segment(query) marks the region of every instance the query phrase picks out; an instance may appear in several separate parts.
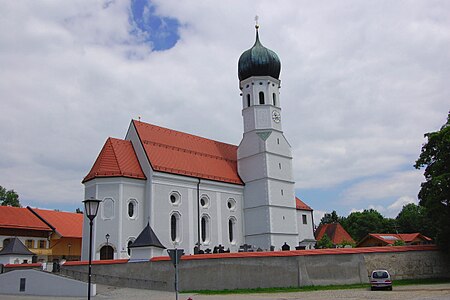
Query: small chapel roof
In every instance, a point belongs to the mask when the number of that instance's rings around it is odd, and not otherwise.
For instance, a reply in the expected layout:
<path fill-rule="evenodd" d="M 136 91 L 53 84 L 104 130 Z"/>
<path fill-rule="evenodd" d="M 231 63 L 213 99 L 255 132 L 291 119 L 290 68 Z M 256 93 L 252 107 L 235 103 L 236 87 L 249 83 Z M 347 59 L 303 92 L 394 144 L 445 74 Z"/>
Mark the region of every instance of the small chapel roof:
<path fill-rule="evenodd" d="M 347 231 L 343 228 L 341 224 L 337 223 L 334 223 L 330 224 L 321 224 L 317 229 L 315 233 L 315 236 L 316 240 L 320 240 L 326 234 L 331 240 L 333 244 L 337 245 L 343 243 L 344 241 L 352 243 L 354 243 L 354 241 Z"/>
<path fill-rule="evenodd" d="M 133 146 L 131 141 L 118 139 L 109 137 L 105 143 L 93 166 L 90 171 L 83 180 L 83 183 L 98 177 L 124 177 L 140 179 L 146 179 L 135 153 Z"/>
<path fill-rule="evenodd" d="M 0 250 L 0 255 L 9 255 L 13 254 L 18 255 L 34 255 L 34 253 L 29 250 L 18 238 L 11 238 L 9 242 L 5 247 Z"/>
<path fill-rule="evenodd" d="M 147 247 L 151 246 L 160 248 L 164 249 L 167 248 L 163 246 L 154 232 L 148 223 L 147 225 L 132 244 L 128 247 L 132 248 L 143 247 Z"/>
<path fill-rule="evenodd" d="M 243 184 L 238 174 L 237 167 L 237 146 L 169 129 L 150 124 L 140 121 L 133 120 L 131 125 L 135 128 L 152 168 L 157 171 L 223 182 L 242 185 Z"/>

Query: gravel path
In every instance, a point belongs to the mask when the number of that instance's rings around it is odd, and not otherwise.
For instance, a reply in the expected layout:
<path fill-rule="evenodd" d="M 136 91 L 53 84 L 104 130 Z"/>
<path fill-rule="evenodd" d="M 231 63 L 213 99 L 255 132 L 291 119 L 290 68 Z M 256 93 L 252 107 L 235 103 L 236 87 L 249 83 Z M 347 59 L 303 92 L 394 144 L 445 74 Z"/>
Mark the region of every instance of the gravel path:
<path fill-rule="evenodd" d="M 211 295 L 179 294 L 179 300 L 185 300 L 189 298 L 193 300 L 204 300 L 208 299 L 217 300 L 231 300 L 238 299 L 261 300 L 273 299 L 276 300 L 295 300 L 293 299 L 306 300 L 339 299 L 353 300 L 368 299 L 416 300 L 433 300 L 450 299 L 450 283 L 444 284 L 422 285 L 417 285 L 394 287 L 394 291 L 373 291 L 361 289 L 305 292 L 280 293 L 258 294 L 226 295 Z M 97 296 L 92 298 L 94 300 L 101 300 L 105 299 L 118 300 L 126 299 L 141 300 L 158 300 L 175 299 L 175 294 L 172 292 L 166 292 L 145 290 L 124 288 L 118 288 L 107 286 L 97 285 L 98 292 Z M 18 296 L 0 295 L 0 300 L 40 300 L 44 299 L 53 300 L 80 300 L 87 298 L 69 297 L 48 297 L 26 296 Z"/>

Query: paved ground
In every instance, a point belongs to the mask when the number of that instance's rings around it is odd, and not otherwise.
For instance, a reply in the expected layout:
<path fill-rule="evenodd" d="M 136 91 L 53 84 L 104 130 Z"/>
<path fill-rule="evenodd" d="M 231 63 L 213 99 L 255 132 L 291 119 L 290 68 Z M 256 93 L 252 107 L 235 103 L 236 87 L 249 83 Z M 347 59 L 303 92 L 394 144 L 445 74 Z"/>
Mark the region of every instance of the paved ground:
<path fill-rule="evenodd" d="M 217 300 L 247 299 L 252 300 L 265 300 L 269 299 L 282 300 L 292 300 L 296 299 L 307 300 L 336 299 L 356 300 L 365 299 L 382 299 L 405 300 L 433 300 L 450 299 L 450 283 L 445 284 L 417 285 L 394 287 L 394 291 L 373 291 L 361 289 L 326 291 L 305 292 L 258 294 L 230 295 L 208 295 L 180 294 L 179 300 L 185 300 L 189 298 L 193 300 L 204 300 L 208 299 Z M 97 285 L 98 295 L 91 299 L 96 300 L 110 299 L 115 300 L 129 299 L 138 300 L 158 300 L 175 299 L 175 294 L 170 292 L 165 292 L 123 288 L 119 288 Z M 14 296 L 0 295 L 0 300 L 40 300 L 45 299 L 54 300 L 58 299 L 67 300 L 87 299 L 83 298 L 73 297 L 47 297 L 25 296 Z"/>

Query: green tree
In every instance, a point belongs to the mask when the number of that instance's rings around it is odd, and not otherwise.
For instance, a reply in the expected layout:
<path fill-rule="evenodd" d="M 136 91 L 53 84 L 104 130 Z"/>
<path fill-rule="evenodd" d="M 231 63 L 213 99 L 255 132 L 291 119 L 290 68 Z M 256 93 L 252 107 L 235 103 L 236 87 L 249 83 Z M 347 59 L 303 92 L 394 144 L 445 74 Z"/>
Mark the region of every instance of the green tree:
<path fill-rule="evenodd" d="M 386 227 L 386 222 L 384 217 L 377 211 L 373 209 L 365 210 L 362 212 L 353 212 L 344 220 L 346 221 L 341 224 L 344 228 L 351 236 L 356 242 L 360 241 L 363 238 L 370 233 L 384 233 L 390 231 Z"/>
<path fill-rule="evenodd" d="M 328 236 L 327 234 L 324 234 L 321 239 L 317 242 L 316 248 L 322 249 L 323 248 L 333 248 L 333 244 L 331 240 Z"/>
<path fill-rule="evenodd" d="M 425 208 L 426 217 L 433 222 L 436 235 L 435 237 L 438 244 L 446 251 L 450 250 L 450 111 L 446 122 L 439 131 L 426 133 L 427 142 L 423 145 L 420 156 L 413 167 L 419 169 L 425 167 L 424 175 L 426 180 L 421 185 L 421 189 L 418 196 L 420 201 L 419 204 Z"/>
<path fill-rule="evenodd" d="M 325 213 L 323 217 L 321 218 L 320 223 L 321 224 L 326 224 L 339 223 L 341 218 L 341 217 L 338 216 L 335 210 L 334 210 L 330 213 Z"/>
<path fill-rule="evenodd" d="M 7 190 L 4 187 L 0 186 L 0 205 L 3 206 L 8 206 L 21 207 L 19 199 L 19 195 L 13 190 Z"/>
<path fill-rule="evenodd" d="M 402 240 L 396 240 L 393 244 L 393 246 L 404 246 L 405 244 L 406 243 Z"/>

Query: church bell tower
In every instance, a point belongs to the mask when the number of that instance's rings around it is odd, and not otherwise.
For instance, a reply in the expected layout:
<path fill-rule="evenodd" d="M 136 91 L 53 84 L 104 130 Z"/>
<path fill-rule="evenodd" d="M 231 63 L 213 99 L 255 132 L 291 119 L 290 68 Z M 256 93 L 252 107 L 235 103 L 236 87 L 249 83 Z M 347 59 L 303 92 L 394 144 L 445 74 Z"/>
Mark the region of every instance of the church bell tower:
<path fill-rule="evenodd" d="M 281 63 L 276 53 L 264 47 L 259 40 L 259 26 L 256 25 L 256 40 L 253 46 L 240 56 L 238 64 L 239 85 L 242 95 L 242 112 L 244 127 L 244 134 L 238 149 L 238 172 L 245 184 L 244 191 L 244 198 L 245 242 L 260 248 L 269 250 L 273 245 L 278 250 L 285 242 L 294 248 L 298 243 L 297 215 L 295 201 L 295 184 L 293 179 L 292 158 L 291 148 L 282 130 L 281 104 L 279 95 L 280 83 L 279 76 L 281 68 Z"/>

